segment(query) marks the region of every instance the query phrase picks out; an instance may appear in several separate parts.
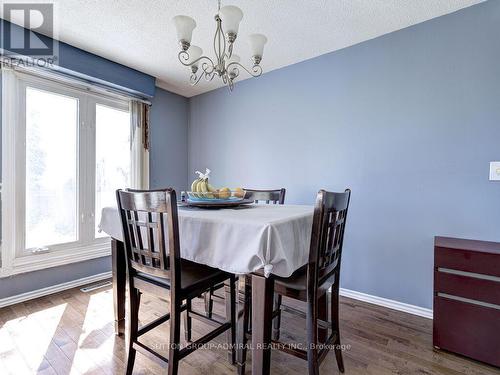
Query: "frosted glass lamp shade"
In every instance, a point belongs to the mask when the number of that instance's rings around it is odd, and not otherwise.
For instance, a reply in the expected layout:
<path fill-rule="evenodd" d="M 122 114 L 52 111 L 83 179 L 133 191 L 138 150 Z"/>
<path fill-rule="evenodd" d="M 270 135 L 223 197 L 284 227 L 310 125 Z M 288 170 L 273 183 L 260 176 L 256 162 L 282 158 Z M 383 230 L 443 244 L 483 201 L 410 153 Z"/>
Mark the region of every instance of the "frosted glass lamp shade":
<path fill-rule="evenodd" d="M 193 45 L 191 45 L 188 50 L 189 58 L 186 63 L 189 64 L 196 60 L 201 56 L 203 52 L 201 48 L 197 46 Z M 200 62 L 196 62 L 193 66 L 198 67 L 198 63 Z"/>
<path fill-rule="evenodd" d="M 229 5 L 221 8 L 219 12 L 220 17 L 222 21 L 222 26 L 225 33 L 229 33 L 236 34 L 238 33 L 239 25 L 243 17 L 243 13 L 238 7 Z"/>
<path fill-rule="evenodd" d="M 249 36 L 249 37 L 251 52 L 251 56 L 257 56 L 261 58 L 263 55 L 264 45 L 266 44 L 267 40 L 266 36 L 262 34 L 253 34 Z"/>
<path fill-rule="evenodd" d="M 238 55 L 234 54 L 233 53 L 231 57 L 228 61 L 227 64 L 229 65 L 231 63 L 236 62 L 240 62 L 240 57 Z"/>
<path fill-rule="evenodd" d="M 182 15 L 178 15 L 173 18 L 173 21 L 175 25 L 179 42 L 184 42 L 191 43 L 193 29 L 196 27 L 196 22 L 190 17 Z"/>

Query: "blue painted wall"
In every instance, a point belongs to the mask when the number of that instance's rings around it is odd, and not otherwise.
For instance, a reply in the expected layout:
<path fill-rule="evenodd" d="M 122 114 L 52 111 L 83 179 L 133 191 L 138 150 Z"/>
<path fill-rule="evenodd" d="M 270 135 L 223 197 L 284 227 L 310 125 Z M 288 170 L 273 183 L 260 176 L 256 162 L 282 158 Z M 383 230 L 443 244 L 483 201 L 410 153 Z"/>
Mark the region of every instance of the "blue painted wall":
<path fill-rule="evenodd" d="M 212 168 L 214 183 L 222 185 L 268 188 L 287 187 L 287 203 L 312 204 L 318 189 L 341 190 L 349 186 L 353 191 L 343 262 L 342 287 L 428 308 L 432 308 L 433 262 L 433 236 L 442 235 L 500 241 L 500 184 L 488 182 L 489 161 L 500 160 L 500 1 L 490 1 L 358 45 L 269 73 L 237 84 L 232 94 L 224 88 L 190 99 L 189 144 L 189 172 L 206 167 Z"/>
<path fill-rule="evenodd" d="M 109 256 L 90 260 L 52 268 L 45 269 L 38 271 L 15 275 L 10 277 L 0 278 L 0 300 L 4 298 L 13 296 L 32 291 L 91 276 L 111 271 L 111 259 Z"/>
<path fill-rule="evenodd" d="M 150 115 L 150 120 L 152 124 L 150 134 L 151 149 L 150 152 L 150 188 L 157 188 L 174 187 L 179 194 L 181 190 L 186 190 L 188 178 L 187 150 L 188 138 L 187 128 L 188 116 L 188 99 L 161 89 L 157 87 L 155 96 L 153 100 Z"/>

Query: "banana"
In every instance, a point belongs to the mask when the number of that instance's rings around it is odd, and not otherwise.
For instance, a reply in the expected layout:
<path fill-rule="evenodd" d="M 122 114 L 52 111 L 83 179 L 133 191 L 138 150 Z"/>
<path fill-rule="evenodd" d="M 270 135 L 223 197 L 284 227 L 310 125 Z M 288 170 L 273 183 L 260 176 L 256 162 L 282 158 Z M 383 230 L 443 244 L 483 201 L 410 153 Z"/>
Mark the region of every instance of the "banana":
<path fill-rule="evenodd" d="M 208 186 L 207 181 L 208 180 L 204 179 L 197 185 L 199 191 L 203 193 L 207 193 L 208 191 Z"/>
<path fill-rule="evenodd" d="M 206 173 L 204 174 L 198 171 L 194 172 L 198 174 L 198 178 L 193 181 L 191 185 L 191 195 L 195 197 L 202 198 L 215 198 L 218 194 L 218 190 L 213 187 L 213 186 L 209 184 L 208 177 L 210 170 L 206 168 Z"/>
<path fill-rule="evenodd" d="M 202 196 L 205 198 L 213 198 L 213 196 L 209 191 L 208 183 L 208 179 L 204 179 L 200 185 L 201 190 L 202 192 Z"/>
<path fill-rule="evenodd" d="M 199 193 L 198 195 L 197 193 L 199 189 L 199 186 L 202 181 L 202 179 L 201 178 L 197 178 L 193 183 L 191 187 L 191 191 L 192 191 L 194 196 L 196 197 L 200 197 Z"/>
<path fill-rule="evenodd" d="M 200 180 L 199 178 L 197 179 L 196 179 L 192 182 L 191 186 L 191 190 L 192 192 L 196 192 L 196 188 L 197 184 Z"/>
<path fill-rule="evenodd" d="M 197 185 L 197 191 L 200 193 L 199 196 L 205 198 L 209 198 L 213 199 L 215 197 L 213 193 L 216 190 L 208 183 L 208 179 L 202 179 Z"/>

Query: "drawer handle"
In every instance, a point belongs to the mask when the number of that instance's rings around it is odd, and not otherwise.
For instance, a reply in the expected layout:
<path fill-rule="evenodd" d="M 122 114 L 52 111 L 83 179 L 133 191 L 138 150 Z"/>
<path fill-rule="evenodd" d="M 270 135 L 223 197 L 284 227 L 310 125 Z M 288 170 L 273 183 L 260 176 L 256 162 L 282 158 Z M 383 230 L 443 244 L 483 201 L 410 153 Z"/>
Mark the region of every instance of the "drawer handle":
<path fill-rule="evenodd" d="M 470 277 L 473 278 L 491 281 L 500 282 L 500 277 L 495 276 L 476 273 L 445 268 L 438 267 L 438 272 L 440 272 L 457 275 Z"/>
<path fill-rule="evenodd" d="M 448 299 L 476 305 L 483 307 L 492 308 L 498 310 L 500 310 L 500 305 L 484 302 L 472 299 L 456 296 L 445 293 L 437 292 L 437 296 Z"/>

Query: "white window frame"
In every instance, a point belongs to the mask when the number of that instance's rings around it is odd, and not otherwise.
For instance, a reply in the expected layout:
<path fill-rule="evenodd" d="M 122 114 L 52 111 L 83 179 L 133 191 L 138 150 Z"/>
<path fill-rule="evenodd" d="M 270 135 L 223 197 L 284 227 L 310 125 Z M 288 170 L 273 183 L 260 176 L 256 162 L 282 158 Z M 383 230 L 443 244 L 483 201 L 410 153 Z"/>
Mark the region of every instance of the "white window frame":
<path fill-rule="evenodd" d="M 95 149 L 96 145 L 95 116 L 96 104 L 103 105 L 122 110 L 129 111 L 129 100 L 119 97 L 115 97 L 71 87 L 65 84 L 11 70 L 5 68 L 2 72 L 2 218 L 2 242 L 0 246 L 1 260 L 0 277 L 8 276 L 107 256 L 111 254 L 109 237 L 95 239 L 95 217 L 94 213 L 95 201 Z M 50 246 L 48 252 L 35 253 L 26 251 L 24 244 L 25 238 L 25 125 L 25 100 L 26 86 L 78 99 L 79 105 L 77 150 L 78 154 L 77 182 L 78 206 L 78 242 Z M 84 189 L 80 189 L 82 180 L 88 181 Z"/>

